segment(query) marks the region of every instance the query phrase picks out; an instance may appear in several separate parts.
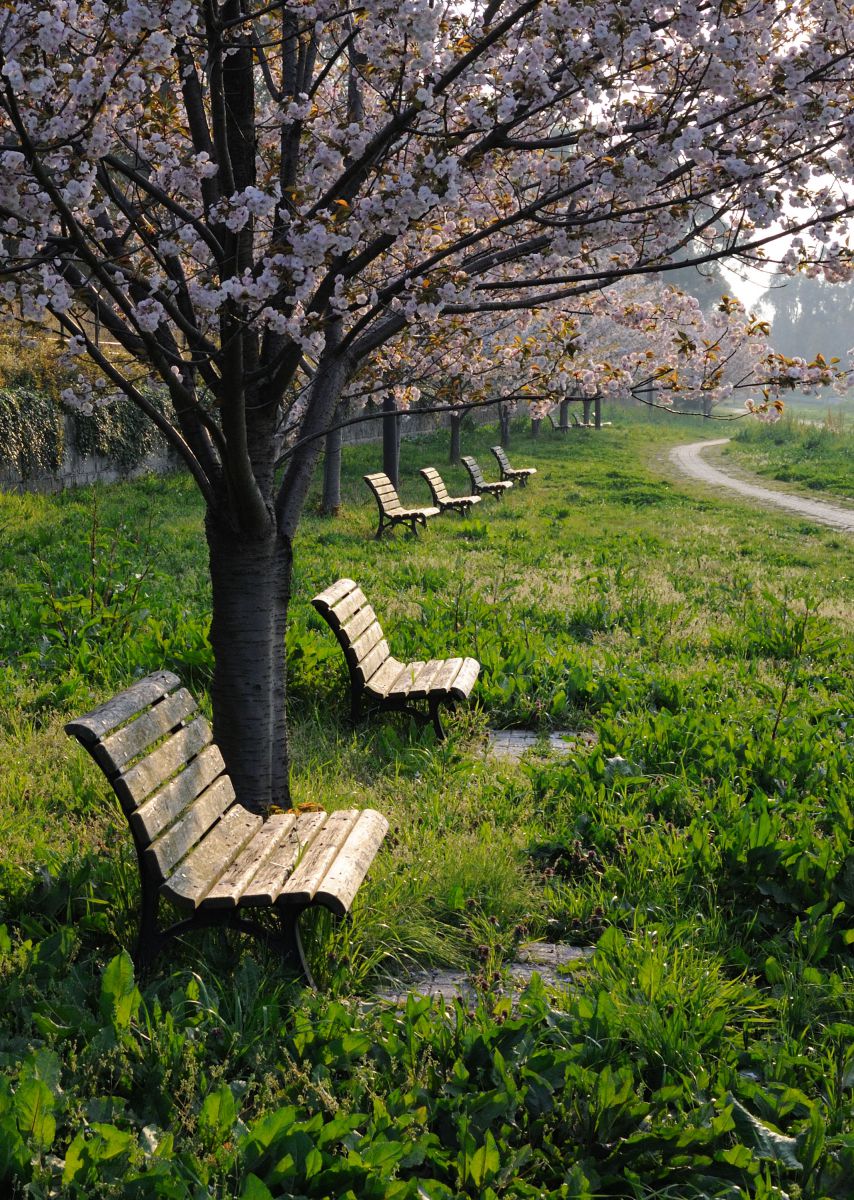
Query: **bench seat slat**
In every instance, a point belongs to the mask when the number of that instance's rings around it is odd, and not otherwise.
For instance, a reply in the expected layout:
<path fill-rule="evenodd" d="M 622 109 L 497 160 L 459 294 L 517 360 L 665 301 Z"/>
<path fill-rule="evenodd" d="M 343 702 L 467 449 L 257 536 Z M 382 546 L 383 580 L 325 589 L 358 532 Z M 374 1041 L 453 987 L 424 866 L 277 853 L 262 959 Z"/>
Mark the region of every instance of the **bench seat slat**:
<path fill-rule="evenodd" d="M 347 578 L 341 578 L 315 597 L 314 601 L 317 607 L 322 606 L 327 609 L 332 609 L 351 592 L 359 590 L 355 581 Z"/>
<path fill-rule="evenodd" d="M 419 660 L 402 665 L 393 682 L 386 690 L 386 697 L 390 699 L 403 699 L 408 695 L 411 687 L 420 671 L 426 664 Z"/>
<path fill-rule="evenodd" d="M 130 724 L 108 737 L 95 747 L 93 753 L 97 762 L 108 774 L 112 769 L 121 770 L 134 758 L 154 742 L 174 729 L 197 709 L 196 702 L 186 689 L 182 688 L 173 694 L 166 697 Z"/>
<path fill-rule="evenodd" d="M 326 822 L 327 815 L 324 811 L 299 814 L 283 839 L 244 889 L 241 901 L 241 906 L 269 906 L 274 902 L 303 852 Z"/>
<path fill-rule="evenodd" d="M 341 626 L 342 632 L 352 644 L 377 620 L 372 607 L 367 604 Z"/>
<path fill-rule="evenodd" d="M 362 661 L 356 664 L 356 670 L 361 676 L 363 683 L 367 683 L 389 656 L 390 652 L 387 642 L 383 639 L 374 646 Z"/>
<path fill-rule="evenodd" d="M 179 866 L 178 870 L 161 885 L 161 894 L 177 903 L 197 908 L 208 892 L 229 867 L 262 824 L 262 818 L 235 803 Z"/>
<path fill-rule="evenodd" d="M 349 646 L 348 653 L 357 665 L 364 662 L 374 647 L 383 641 L 383 632 L 378 622 L 376 620 Z"/>
<path fill-rule="evenodd" d="M 138 804 L 188 762 L 212 741 L 212 733 L 206 718 L 199 717 L 189 725 L 181 729 L 168 740 L 122 775 L 115 785 L 120 797 L 127 800 L 129 804 Z"/>
<path fill-rule="evenodd" d="M 215 822 L 235 799 L 235 793 L 230 778 L 222 773 L 190 803 L 175 822 L 160 836 L 149 845 L 145 852 L 146 859 L 152 866 L 159 881 L 165 880 L 185 855 L 196 845 Z M 138 813 L 134 815 L 143 831 L 143 841 L 148 835 Z"/>
<path fill-rule="evenodd" d="M 356 893 L 368 870 L 388 830 L 388 820 L 376 810 L 367 809 L 362 811 L 343 845 L 328 869 L 314 895 L 315 903 L 321 904 L 341 916 L 348 912 Z"/>
<path fill-rule="evenodd" d="M 456 699 L 467 699 L 478 677 L 480 670 L 480 664 L 474 659 L 466 656 L 458 673 L 450 686 L 450 692 Z"/>
<path fill-rule="evenodd" d="M 293 872 L 281 888 L 276 902 L 280 904 L 302 904 L 311 902 L 324 877 L 358 818 L 359 810 L 341 810 L 331 813 L 303 855 Z"/>
<path fill-rule="evenodd" d="M 419 671 L 410 685 L 408 692 L 409 698 L 413 700 L 424 699 L 428 696 L 432 682 L 443 665 L 443 660 L 429 660 Z"/>
<path fill-rule="evenodd" d="M 128 812 L 131 826 L 143 845 L 148 845 L 164 831 L 192 802 L 206 788 L 224 771 L 225 765 L 219 748 L 214 744 L 210 744 L 179 774 L 134 811 Z"/>
<path fill-rule="evenodd" d="M 359 587 L 355 589 L 335 605 L 330 611 L 330 618 L 340 626 L 346 625 L 349 620 L 364 607 L 370 607 L 364 594 Z"/>
<path fill-rule="evenodd" d="M 64 732 L 76 737 L 88 749 L 106 734 L 124 724 L 140 712 L 180 686 L 180 679 L 171 671 L 161 671 L 150 675 L 85 715 L 66 724 Z"/>
<path fill-rule="evenodd" d="M 439 696 L 448 692 L 463 663 L 463 658 L 457 657 L 445 660 L 440 671 L 435 675 L 430 691 L 430 696 Z"/>
<path fill-rule="evenodd" d="M 403 669 L 404 665 L 392 657 L 388 657 L 385 661 L 371 677 L 365 686 L 368 691 L 378 697 L 384 697 L 390 687 Z"/>
<path fill-rule="evenodd" d="M 235 908 L 243 895 L 261 869 L 279 849 L 296 823 L 296 815 L 291 812 L 272 815 L 267 819 L 248 845 L 214 885 L 200 905 L 204 908 Z"/>

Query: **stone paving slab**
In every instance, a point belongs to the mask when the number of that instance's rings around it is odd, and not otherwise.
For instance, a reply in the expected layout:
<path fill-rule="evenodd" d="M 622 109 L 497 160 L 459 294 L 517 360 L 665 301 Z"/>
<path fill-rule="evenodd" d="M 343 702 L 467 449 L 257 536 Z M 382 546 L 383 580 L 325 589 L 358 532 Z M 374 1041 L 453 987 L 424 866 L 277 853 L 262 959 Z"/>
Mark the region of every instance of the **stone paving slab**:
<path fill-rule="evenodd" d="M 518 958 L 506 965 L 509 994 L 517 995 L 527 986 L 535 973 L 539 975 L 546 986 L 554 988 L 567 988 L 572 986 L 570 979 L 559 973 L 559 968 L 571 962 L 586 959 L 593 953 L 592 947 L 580 947 L 562 944 L 529 943 L 519 947 Z M 376 993 L 376 998 L 392 1003 L 403 1004 L 410 993 L 451 1002 L 458 999 L 467 1004 L 475 1004 L 479 994 L 471 984 L 467 972 L 442 969 L 430 969 L 410 976 L 396 984 L 391 984 Z"/>
<path fill-rule="evenodd" d="M 596 735 L 588 731 L 556 730 L 546 735 L 530 730 L 487 730 L 488 743 L 486 752 L 488 757 L 513 761 L 518 761 L 526 754 L 567 756 L 575 752 L 587 750 L 596 743 Z"/>

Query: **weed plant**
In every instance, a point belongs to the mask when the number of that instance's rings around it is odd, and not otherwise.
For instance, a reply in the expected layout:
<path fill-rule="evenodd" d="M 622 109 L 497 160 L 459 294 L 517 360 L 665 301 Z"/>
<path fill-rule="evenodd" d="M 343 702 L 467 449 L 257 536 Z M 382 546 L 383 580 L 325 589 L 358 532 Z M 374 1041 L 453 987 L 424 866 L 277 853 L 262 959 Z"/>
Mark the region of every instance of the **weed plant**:
<path fill-rule="evenodd" d="M 850 539 L 669 480 L 665 452 L 676 441 L 697 438 L 696 422 L 643 422 L 625 413 L 610 430 L 528 438 L 517 428 L 510 457 L 539 468 L 531 487 L 482 504 L 475 519 L 436 518 L 424 536 L 371 541 L 375 509 L 360 476 L 377 464 L 377 446 L 347 448 L 341 517 L 308 516 L 300 535 L 288 641 L 294 798 L 335 807 L 370 803 L 388 814 L 392 829 L 344 927 L 308 913 L 306 939 L 321 991 L 301 991 L 261 949 L 212 934 L 183 944 L 140 981 L 125 951 L 133 943 L 138 880 L 124 821 L 100 774 L 61 732 L 63 722 L 153 669 L 172 667 L 204 698 L 211 668 L 202 514 L 190 482 L 179 476 L 51 497 L 0 496 L 0 1010 L 0 1193 L 32 1197 L 315 1197 L 414 1200 L 509 1197 L 850 1200 L 854 1167 L 854 906 Z M 350 728 L 341 652 L 309 599 L 340 575 L 357 579 L 371 599 L 398 657 L 474 653 L 484 665 L 472 708 L 454 715 L 445 744 L 397 715 Z M 565 940 L 591 949 L 555 991 L 535 980 L 515 1001 L 504 993 L 508 964 L 521 940 Z M 378 984 L 429 964 L 467 970 L 478 998 L 469 1006 L 410 997 L 402 1007 L 373 999 Z M 565 758 L 534 753 L 516 765 L 486 756 L 486 726 L 589 730 L 596 740 Z M 402 446 L 402 501 L 425 502 L 417 466 L 438 463 L 452 492 L 466 485 L 460 469 L 444 467 L 446 434 Z M 466 446 L 488 464 L 491 431 L 479 430 Z"/>

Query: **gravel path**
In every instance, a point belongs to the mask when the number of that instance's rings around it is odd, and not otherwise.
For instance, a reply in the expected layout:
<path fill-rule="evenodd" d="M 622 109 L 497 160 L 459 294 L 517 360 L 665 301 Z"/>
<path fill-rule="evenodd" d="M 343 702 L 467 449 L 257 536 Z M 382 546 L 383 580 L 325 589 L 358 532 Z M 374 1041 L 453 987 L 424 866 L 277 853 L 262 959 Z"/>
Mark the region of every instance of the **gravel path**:
<path fill-rule="evenodd" d="M 725 438 L 694 443 L 675 447 L 670 453 L 670 459 L 682 473 L 706 483 L 713 487 L 721 487 L 733 490 L 760 503 L 778 506 L 798 515 L 849 532 L 854 532 L 854 510 L 832 504 L 816 501 L 794 494 L 775 491 L 731 476 L 703 461 L 701 454 L 707 448 L 726 444 L 730 439 Z"/>

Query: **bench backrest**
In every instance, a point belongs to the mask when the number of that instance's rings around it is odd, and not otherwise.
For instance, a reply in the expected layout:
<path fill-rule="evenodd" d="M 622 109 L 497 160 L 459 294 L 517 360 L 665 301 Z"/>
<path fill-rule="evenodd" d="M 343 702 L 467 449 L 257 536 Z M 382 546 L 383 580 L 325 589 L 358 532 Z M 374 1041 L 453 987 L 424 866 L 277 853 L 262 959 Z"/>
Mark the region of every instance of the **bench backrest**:
<path fill-rule="evenodd" d="M 391 516 L 403 510 L 397 491 L 388 476 L 381 471 L 363 476 L 365 481 L 374 494 L 383 512 Z"/>
<path fill-rule="evenodd" d="M 430 467 L 420 468 L 420 472 L 428 482 L 433 496 L 437 504 L 448 502 L 450 498 L 445 484 L 437 469 Z"/>
<path fill-rule="evenodd" d="M 501 446 L 493 446 L 491 449 L 501 468 L 505 472 L 512 470 L 508 459 L 504 450 Z"/>
<path fill-rule="evenodd" d="M 98 763 L 115 791 L 131 828 L 140 858 L 140 865 L 161 883 L 233 803 L 236 795 L 207 720 L 197 713 L 197 703 L 172 672 L 161 671 L 144 678 L 113 699 L 65 726 L 65 731 L 79 741 Z"/>
<path fill-rule="evenodd" d="M 485 480 L 481 468 L 475 459 L 470 456 L 462 456 L 461 460 L 468 471 L 473 483 L 476 488 L 485 486 Z"/>
<path fill-rule="evenodd" d="M 390 656 L 390 650 L 373 609 L 356 583 L 349 579 L 341 579 L 313 598 L 312 604 L 329 624 L 343 649 L 352 681 L 363 687 Z"/>

